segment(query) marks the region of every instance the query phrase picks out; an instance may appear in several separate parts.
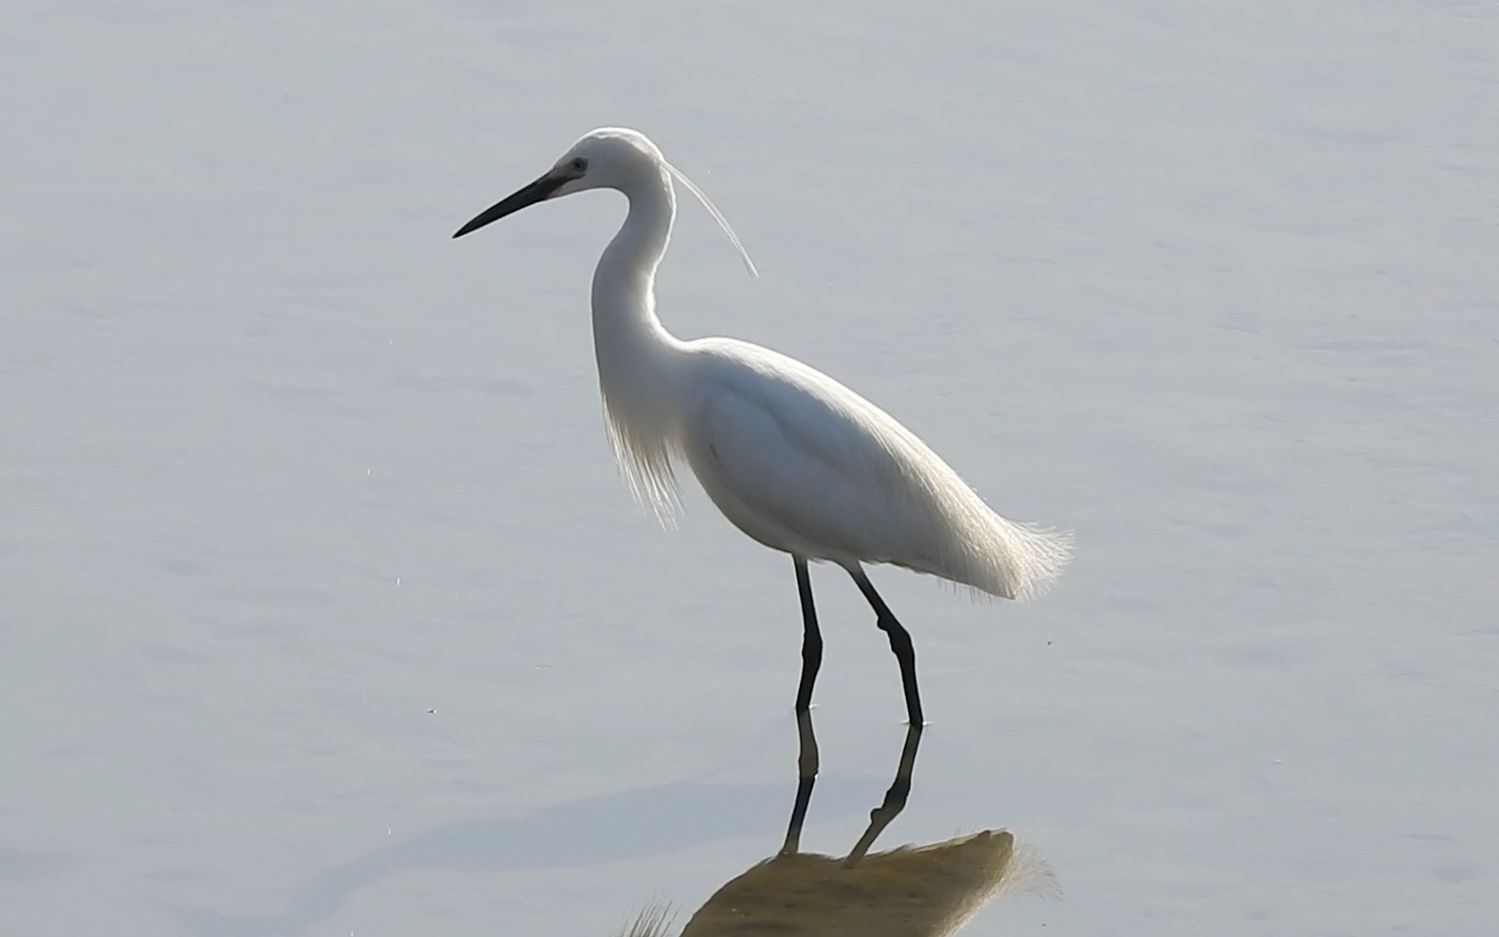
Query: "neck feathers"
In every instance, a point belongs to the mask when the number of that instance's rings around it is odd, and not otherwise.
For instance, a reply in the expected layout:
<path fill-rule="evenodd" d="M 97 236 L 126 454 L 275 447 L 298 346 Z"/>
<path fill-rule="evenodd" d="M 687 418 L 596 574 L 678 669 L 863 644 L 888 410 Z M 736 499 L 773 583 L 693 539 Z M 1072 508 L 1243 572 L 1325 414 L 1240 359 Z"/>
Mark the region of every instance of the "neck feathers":
<path fill-rule="evenodd" d="M 677 447 L 678 400 L 677 384 L 682 358 L 681 343 L 663 328 L 654 310 L 654 274 L 668 246 L 676 205 L 671 183 L 663 167 L 652 167 L 623 192 L 629 200 L 629 210 L 623 225 L 603 253 L 594 276 L 592 294 L 594 341 L 602 394 L 611 441 L 634 494 L 664 522 L 672 518 L 677 500 L 671 458 Z"/>

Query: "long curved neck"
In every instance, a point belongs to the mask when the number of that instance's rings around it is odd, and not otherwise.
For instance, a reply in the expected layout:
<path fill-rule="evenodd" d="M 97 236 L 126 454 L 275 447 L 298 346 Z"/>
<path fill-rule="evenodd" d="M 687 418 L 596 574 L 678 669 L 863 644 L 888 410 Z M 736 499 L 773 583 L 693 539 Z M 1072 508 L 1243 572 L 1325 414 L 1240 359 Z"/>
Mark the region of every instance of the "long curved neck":
<path fill-rule="evenodd" d="M 674 384 L 679 378 L 682 344 L 661 325 L 654 308 L 654 274 L 667 248 L 675 212 L 675 199 L 671 183 L 663 168 L 651 167 L 621 189 L 630 201 L 627 217 L 599 260 L 592 284 L 592 311 L 595 351 L 604 403 L 616 440 L 645 460 L 663 457 L 672 444 L 672 428 L 676 421 Z"/>
<path fill-rule="evenodd" d="M 629 202 L 629 210 L 624 222 L 601 256 L 593 278 L 592 301 L 596 345 L 607 337 L 628 337 L 633 333 L 663 331 L 654 311 L 654 274 L 668 246 L 675 213 L 675 200 L 671 183 L 662 170 L 642 174 L 636 183 L 623 191 Z"/>

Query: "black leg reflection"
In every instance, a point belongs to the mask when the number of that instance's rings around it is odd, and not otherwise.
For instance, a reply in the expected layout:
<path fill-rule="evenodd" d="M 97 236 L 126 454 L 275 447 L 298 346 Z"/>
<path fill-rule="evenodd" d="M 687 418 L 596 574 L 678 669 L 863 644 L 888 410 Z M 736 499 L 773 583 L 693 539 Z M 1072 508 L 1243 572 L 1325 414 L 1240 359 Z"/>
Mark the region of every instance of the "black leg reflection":
<path fill-rule="evenodd" d="M 877 627 L 886 633 L 892 650 L 899 664 L 910 725 L 914 728 L 923 725 L 922 707 L 920 702 L 916 676 L 914 646 L 909 634 L 890 610 L 861 569 L 854 567 L 849 572 L 866 599 L 877 614 Z"/>
<path fill-rule="evenodd" d="M 823 646 L 815 610 L 807 561 L 800 557 L 793 557 L 804 626 L 804 640 L 802 650 L 803 662 L 795 708 L 798 713 L 804 713 L 809 709 L 814 685 L 822 662 Z"/>
<path fill-rule="evenodd" d="M 814 784 L 819 770 L 819 754 L 810 712 L 803 710 L 797 713 L 799 735 L 798 786 L 792 813 L 781 852 L 782 856 L 799 852 L 799 841 Z"/>
<path fill-rule="evenodd" d="M 798 793 L 780 853 L 769 860 L 760 860 L 716 890 L 682 927 L 679 937 L 943 937 L 955 931 L 1010 881 L 1023 890 L 1050 890 L 1051 878 L 1046 866 L 1017 849 L 1013 835 L 1001 829 L 988 829 L 910 848 L 881 851 L 877 844 L 912 796 L 914 770 L 923 729 L 915 724 L 907 730 L 893 781 L 850 852 L 837 856 L 801 851 L 800 841 L 818 768 L 818 750 L 811 719 L 805 712 L 798 717 L 800 744 Z M 629 937 L 663 937 L 656 930 L 648 934 L 629 931 Z"/>
<path fill-rule="evenodd" d="M 919 717 L 909 725 L 895 777 L 880 806 L 871 811 L 870 822 L 863 835 L 844 861 L 846 867 L 855 866 L 866 854 L 883 831 L 904 809 L 909 795 L 912 775 L 922 733 L 922 728 Z"/>

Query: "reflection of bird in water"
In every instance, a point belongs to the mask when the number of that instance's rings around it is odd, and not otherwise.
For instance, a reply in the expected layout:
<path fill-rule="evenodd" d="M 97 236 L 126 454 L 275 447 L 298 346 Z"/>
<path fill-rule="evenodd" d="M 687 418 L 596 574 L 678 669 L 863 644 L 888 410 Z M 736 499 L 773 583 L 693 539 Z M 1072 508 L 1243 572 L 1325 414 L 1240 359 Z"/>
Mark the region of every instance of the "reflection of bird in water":
<path fill-rule="evenodd" d="M 1018 847 L 1011 832 L 987 830 L 933 844 L 869 853 L 874 841 L 905 806 L 921 732 L 915 727 L 908 731 L 896 777 L 881 806 L 872 811 L 869 826 L 847 857 L 841 858 L 799 852 L 799 838 L 819 761 L 809 713 L 799 717 L 801 733 L 800 784 L 785 842 L 779 855 L 762 861 L 720 888 L 689 920 L 679 937 L 794 937 L 800 935 L 867 937 L 937 937 L 954 931 L 999 893 L 1015 888 L 1049 892 L 1056 888 L 1046 863 L 1025 847 Z M 662 937 L 667 923 L 661 909 L 647 909 L 626 931 L 626 937 Z"/>
<path fill-rule="evenodd" d="M 807 854 L 782 855 L 762 862 L 723 886 L 692 917 L 680 937 L 819 934 L 845 934 L 872 937 L 934 937 L 950 933 L 972 916 L 1005 882 L 1015 860 L 1014 836 L 1005 831 L 986 831 L 926 846 L 901 848 L 868 856 L 851 868 L 833 857 Z"/>

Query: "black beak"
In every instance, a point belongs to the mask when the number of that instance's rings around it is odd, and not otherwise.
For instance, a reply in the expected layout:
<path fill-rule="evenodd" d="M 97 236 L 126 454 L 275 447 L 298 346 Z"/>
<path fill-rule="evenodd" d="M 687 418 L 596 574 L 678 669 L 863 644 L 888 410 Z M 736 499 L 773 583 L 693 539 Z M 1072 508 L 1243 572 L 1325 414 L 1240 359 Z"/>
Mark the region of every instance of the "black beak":
<path fill-rule="evenodd" d="M 529 206 L 546 199 L 568 180 L 565 176 L 558 176 L 548 173 L 502 200 L 479 214 L 458 230 L 452 237 L 458 238 Z"/>

